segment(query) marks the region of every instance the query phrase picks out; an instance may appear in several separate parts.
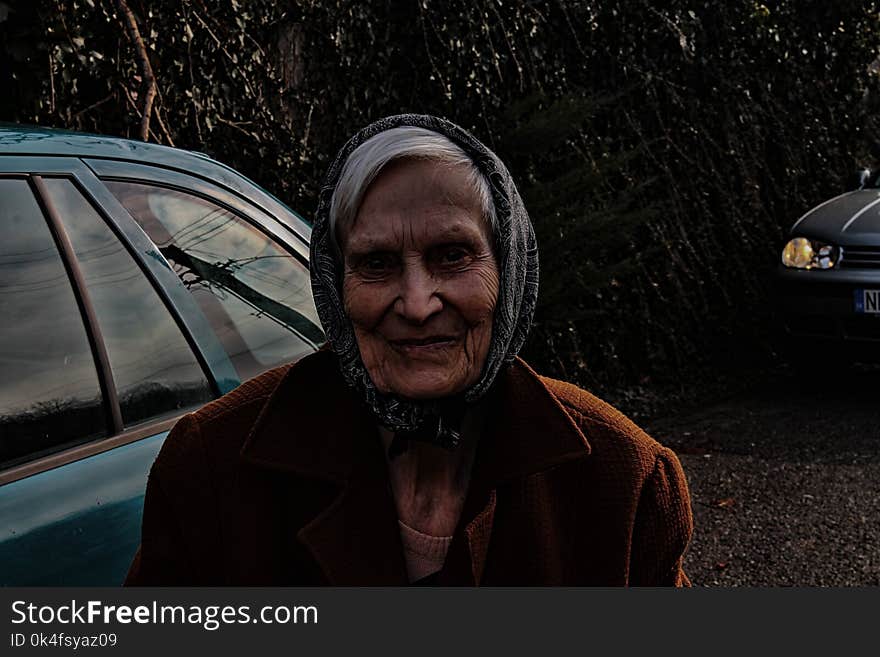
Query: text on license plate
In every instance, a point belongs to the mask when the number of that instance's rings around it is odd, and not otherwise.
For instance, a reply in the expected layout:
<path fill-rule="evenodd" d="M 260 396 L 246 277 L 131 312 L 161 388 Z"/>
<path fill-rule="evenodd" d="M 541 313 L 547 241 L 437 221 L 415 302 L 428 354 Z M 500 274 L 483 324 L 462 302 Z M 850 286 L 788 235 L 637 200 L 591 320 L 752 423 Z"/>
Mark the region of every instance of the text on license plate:
<path fill-rule="evenodd" d="M 859 288 L 855 290 L 855 313 L 861 313 L 880 314 L 880 290 L 863 289 Z"/>

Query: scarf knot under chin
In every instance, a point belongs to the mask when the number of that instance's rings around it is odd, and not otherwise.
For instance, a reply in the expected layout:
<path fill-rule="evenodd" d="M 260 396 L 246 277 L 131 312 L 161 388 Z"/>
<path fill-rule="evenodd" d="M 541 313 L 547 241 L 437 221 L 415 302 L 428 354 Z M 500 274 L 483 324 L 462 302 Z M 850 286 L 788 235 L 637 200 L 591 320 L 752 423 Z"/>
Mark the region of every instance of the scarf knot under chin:
<path fill-rule="evenodd" d="M 463 398 L 458 398 L 454 400 L 444 400 L 441 408 L 434 408 L 424 414 L 421 425 L 412 430 L 403 430 L 394 432 L 394 436 L 388 450 L 388 455 L 391 460 L 408 450 L 412 441 L 426 442 L 443 448 L 453 452 L 462 441 L 463 423 L 464 417 L 470 405 L 465 402 Z"/>

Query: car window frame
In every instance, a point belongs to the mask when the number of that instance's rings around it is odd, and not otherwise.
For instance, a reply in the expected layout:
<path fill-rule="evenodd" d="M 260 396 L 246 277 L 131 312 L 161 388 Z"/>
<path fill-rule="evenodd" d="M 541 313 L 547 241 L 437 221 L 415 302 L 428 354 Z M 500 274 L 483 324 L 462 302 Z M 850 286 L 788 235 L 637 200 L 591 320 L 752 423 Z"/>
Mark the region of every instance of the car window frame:
<path fill-rule="evenodd" d="M 229 357 L 197 303 L 144 231 L 104 184 L 104 179 L 158 186 L 197 196 L 229 210 L 269 237 L 308 269 L 310 228 L 298 215 L 278 202 L 274 210 L 289 212 L 283 216 L 272 216 L 265 208 L 250 201 L 242 191 L 247 190 L 261 198 L 267 194 L 252 182 L 230 169 L 225 173 L 236 178 L 236 186 L 223 186 L 219 182 L 177 168 L 156 163 L 145 164 L 107 157 L 82 157 L 78 155 L 54 155 L 0 154 L 0 175 L 23 178 L 33 176 L 69 178 L 120 240 L 144 273 L 174 319 L 206 375 L 215 395 L 219 396 L 237 387 L 241 382 Z M 104 437 L 0 471 L 0 486 L 170 430 L 182 413 L 172 417 L 160 418 L 127 428 Z"/>
<path fill-rule="evenodd" d="M 106 158 L 89 158 L 82 160 L 100 181 L 112 181 L 149 184 L 193 195 L 218 205 L 239 216 L 287 249 L 287 245 L 293 245 L 293 254 L 308 268 L 309 244 L 304 232 L 310 234 L 310 229 L 300 218 L 291 211 L 289 216 L 283 217 L 270 214 L 235 190 L 220 185 L 195 174 L 152 164 L 146 164 Z M 253 190 L 260 191 L 255 185 Z M 180 183 L 185 180 L 186 186 Z"/>
<path fill-rule="evenodd" d="M 233 207 L 208 194 L 204 189 L 197 190 L 178 184 L 170 184 L 166 179 L 156 182 L 139 177 L 134 179 L 108 175 L 101 178 L 102 183 L 117 183 L 140 186 L 159 191 L 168 191 L 181 194 L 205 202 L 218 209 L 228 213 L 269 241 L 274 248 L 291 257 L 296 264 L 302 268 L 305 279 L 309 278 L 309 268 L 307 256 L 297 249 L 299 239 L 291 245 L 288 241 L 270 232 L 266 226 Z M 326 340 L 318 340 L 295 327 L 291 327 L 297 338 L 306 347 L 317 351 Z M 291 309 L 300 315 L 304 321 L 311 325 L 323 336 L 322 327 L 310 317 L 297 308 Z M 296 236 L 296 233 L 287 233 L 288 240 Z"/>
<path fill-rule="evenodd" d="M 207 374 L 210 383 L 216 387 L 215 393 L 222 395 L 238 386 L 241 382 L 225 350 L 196 302 L 154 244 L 122 205 L 90 168 L 77 157 L 0 155 L 0 173 L 37 174 L 47 177 L 59 176 L 72 178 L 86 198 L 93 205 L 133 256 L 174 318 Z"/>
<path fill-rule="evenodd" d="M 167 431 L 183 413 L 162 416 L 128 427 L 123 427 L 117 392 L 94 309 L 87 310 L 89 296 L 77 260 L 49 195 L 35 180 L 46 178 L 62 178 L 70 180 L 122 243 L 164 304 L 198 362 L 215 398 L 239 385 L 240 381 L 229 358 L 195 301 L 160 253 L 135 221 L 97 177 L 79 158 L 65 157 L 0 155 L 0 177 L 27 180 L 53 235 L 76 298 L 89 340 L 102 393 L 102 403 L 111 423 L 108 427 L 109 434 L 73 447 L 0 470 L 0 486 Z M 205 345 L 210 358 L 202 351 Z M 109 384 L 111 392 L 104 388 Z"/>
<path fill-rule="evenodd" d="M 292 211 L 286 222 L 269 214 L 260 207 L 239 196 L 235 190 L 228 189 L 197 176 L 174 169 L 119 160 L 91 159 L 83 161 L 93 172 L 102 189 L 112 196 L 115 203 L 149 243 L 153 244 L 150 238 L 128 211 L 109 190 L 104 182 L 117 182 L 146 185 L 186 194 L 213 204 L 237 217 L 267 237 L 280 249 L 289 254 L 308 272 L 309 268 L 309 245 L 305 237 L 297 231 L 302 228 L 309 230 L 305 224 L 301 227 L 291 227 L 287 223 L 302 222 Z M 321 345 L 300 334 L 301 339 L 317 350 Z M 161 253 L 159 255 L 168 268 L 173 269 Z M 196 311 L 203 315 L 200 307 Z"/>
<path fill-rule="evenodd" d="M 41 461 L 57 454 L 69 451 L 119 434 L 124 431 L 117 393 L 109 363 L 106 347 L 90 296 L 86 289 L 83 274 L 64 226 L 43 183 L 43 176 L 38 174 L 0 171 L 0 179 L 22 181 L 30 191 L 49 232 L 68 282 L 82 323 L 99 388 L 101 408 L 105 418 L 107 435 L 91 439 L 73 447 L 0 469 L 0 486 L 7 481 L 8 474 L 26 470 L 28 465 Z"/>

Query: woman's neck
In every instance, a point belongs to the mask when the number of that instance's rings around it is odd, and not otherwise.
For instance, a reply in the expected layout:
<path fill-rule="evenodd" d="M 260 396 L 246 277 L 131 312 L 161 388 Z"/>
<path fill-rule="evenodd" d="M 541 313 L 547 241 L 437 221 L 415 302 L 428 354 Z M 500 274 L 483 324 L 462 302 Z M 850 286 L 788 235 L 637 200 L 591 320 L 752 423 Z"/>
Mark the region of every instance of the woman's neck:
<path fill-rule="evenodd" d="M 477 443 L 482 427 L 483 414 L 478 404 L 465 415 L 462 425 L 462 441 L 457 449 L 450 451 L 435 445 L 419 441 L 410 441 L 407 449 L 392 458 L 387 455 L 395 434 L 381 426 L 380 433 L 399 519 L 408 526 L 423 533 L 435 536 L 448 536 L 453 533 L 458 522 L 470 478 L 470 474 Z"/>

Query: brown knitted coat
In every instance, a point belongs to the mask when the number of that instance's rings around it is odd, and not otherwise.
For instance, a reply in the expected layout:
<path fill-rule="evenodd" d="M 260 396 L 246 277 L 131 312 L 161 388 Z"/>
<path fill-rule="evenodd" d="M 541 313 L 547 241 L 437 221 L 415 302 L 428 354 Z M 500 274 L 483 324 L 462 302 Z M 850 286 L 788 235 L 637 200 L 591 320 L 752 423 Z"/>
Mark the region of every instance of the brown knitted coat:
<path fill-rule="evenodd" d="M 353 392 L 343 382 L 331 352 L 323 350 L 292 365 L 269 371 L 176 423 L 151 470 L 145 502 L 142 541 L 125 583 L 136 585 L 406 585 L 407 575 L 394 502 L 375 424 Z M 537 376 L 522 360 L 500 373 L 493 394 L 489 426 L 479 443 L 464 508 L 437 583 L 452 585 L 688 585 L 681 562 L 692 532 L 692 517 L 685 478 L 675 455 L 649 437 L 619 412 L 574 385 Z"/>

